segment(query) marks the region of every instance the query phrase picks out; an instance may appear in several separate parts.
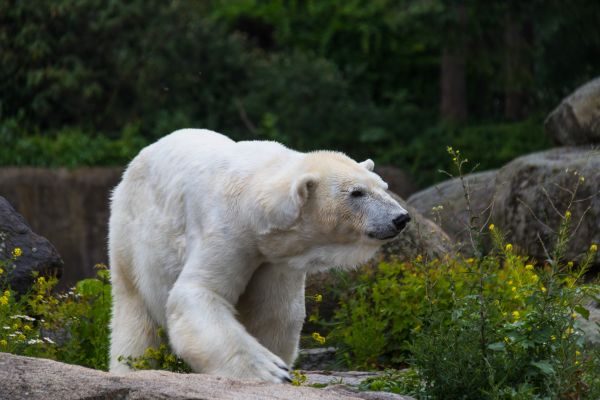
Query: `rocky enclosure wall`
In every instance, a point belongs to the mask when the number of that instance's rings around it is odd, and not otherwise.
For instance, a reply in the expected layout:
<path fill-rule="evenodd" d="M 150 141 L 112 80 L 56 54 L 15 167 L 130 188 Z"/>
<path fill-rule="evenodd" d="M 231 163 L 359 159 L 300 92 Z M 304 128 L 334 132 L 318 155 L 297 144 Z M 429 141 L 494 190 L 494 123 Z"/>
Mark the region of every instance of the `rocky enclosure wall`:
<path fill-rule="evenodd" d="M 29 223 L 33 231 L 47 238 L 56 248 L 64 261 L 64 273 L 59 287 L 64 288 L 80 280 L 94 275 L 94 265 L 98 263 L 107 263 L 107 229 L 109 213 L 109 198 L 111 190 L 117 185 L 123 170 L 119 167 L 103 167 L 68 169 L 62 168 L 58 169 L 5 167 L 0 169 L 0 195 L 6 198 L 11 204 Z"/>

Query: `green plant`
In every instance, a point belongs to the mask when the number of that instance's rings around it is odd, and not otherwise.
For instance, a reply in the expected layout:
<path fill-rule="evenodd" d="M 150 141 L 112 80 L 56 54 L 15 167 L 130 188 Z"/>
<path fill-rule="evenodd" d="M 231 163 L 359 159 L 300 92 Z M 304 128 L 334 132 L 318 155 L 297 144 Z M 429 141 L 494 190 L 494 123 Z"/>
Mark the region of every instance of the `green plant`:
<path fill-rule="evenodd" d="M 423 390 L 423 384 L 420 376 L 415 369 L 408 368 L 403 370 L 386 370 L 383 375 L 366 379 L 360 383 L 359 387 L 361 390 L 376 391 L 385 391 L 403 395 L 418 396 L 422 394 Z"/>
<path fill-rule="evenodd" d="M 158 330 L 158 335 L 161 340 L 161 342 L 158 348 L 151 347 L 146 349 L 143 355 L 138 357 L 124 356 L 119 356 L 119 362 L 125 363 L 128 366 L 134 370 L 140 370 L 159 369 L 182 373 L 188 373 L 192 372 L 191 368 L 181 359 L 173 354 L 173 353 L 166 341 L 166 334 L 162 328 Z"/>
<path fill-rule="evenodd" d="M 474 258 L 447 257 L 442 260 L 424 260 L 422 256 L 408 263 L 384 263 L 364 274 L 356 287 L 349 291 L 356 294 L 344 297 L 336 318 L 338 324 L 330 337 L 339 344 L 346 361 L 350 366 L 369 367 L 398 366 L 400 360 L 409 363 L 418 373 L 422 386 L 421 398 L 503 399 L 508 398 L 594 398 L 600 389 L 596 375 L 598 369 L 597 350 L 586 348 L 582 332 L 578 327 L 578 320 L 590 316 L 584 304 L 591 299 L 598 299 L 600 288 L 597 284 L 583 282 L 583 277 L 599 249 L 595 243 L 578 260 L 565 260 L 563 254 L 574 224 L 570 210 L 577 198 L 578 190 L 585 180 L 579 176 L 570 192 L 571 198 L 562 214 L 559 230 L 552 251 L 541 265 L 517 252 L 516 246 L 507 242 L 500 229 L 493 224 L 486 226 L 473 214 L 468 221 Z M 467 163 L 458 150 L 447 147 L 460 178 Z M 494 246 L 488 253 L 483 245 L 485 237 L 489 237 Z M 470 208 L 470 194 L 465 186 L 468 212 Z"/>
<path fill-rule="evenodd" d="M 58 280 L 53 277 L 35 277 L 35 281 L 30 291 L 21 295 L 11 290 L 6 279 L 6 270 L 22 253 L 21 249 L 14 248 L 8 260 L 0 261 L 0 288 L 2 292 L 0 299 L 0 350 L 16 354 L 48 358 L 98 369 L 106 370 L 108 366 L 108 323 L 110 316 L 110 287 L 106 267 L 99 267 L 97 278 L 82 280 L 76 286 L 66 293 L 55 293 L 54 288 Z"/>

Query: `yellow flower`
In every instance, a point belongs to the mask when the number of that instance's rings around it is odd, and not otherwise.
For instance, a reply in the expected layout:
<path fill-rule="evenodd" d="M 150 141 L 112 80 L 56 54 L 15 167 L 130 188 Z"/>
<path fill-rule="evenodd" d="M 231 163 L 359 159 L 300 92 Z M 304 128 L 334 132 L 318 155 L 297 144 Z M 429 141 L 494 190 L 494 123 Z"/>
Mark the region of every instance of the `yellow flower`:
<path fill-rule="evenodd" d="M 510 279 L 508 282 L 509 285 L 512 285 L 513 283 L 512 279 L 511 281 Z"/>
<path fill-rule="evenodd" d="M 44 277 L 40 277 L 37 279 L 37 283 L 40 284 L 44 284 L 46 281 Z"/>
<path fill-rule="evenodd" d="M 585 177 L 584 176 L 580 176 L 579 180 L 583 183 L 585 181 Z"/>
<path fill-rule="evenodd" d="M 506 312 L 504 312 L 502 313 L 503 317 L 505 317 L 509 314 Z"/>
<path fill-rule="evenodd" d="M 571 268 L 573 267 L 574 263 L 571 261 L 570 260 L 567 264 L 568 267 Z"/>
<path fill-rule="evenodd" d="M 21 335 L 20 333 L 17 337 L 17 339 L 22 341 L 26 339 L 26 336 L 21 333 Z"/>
<path fill-rule="evenodd" d="M 551 335 L 550 339 L 553 341 L 557 340 L 556 339 L 556 336 L 555 335 Z"/>
<path fill-rule="evenodd" d="M 504 342 L 509 343 L 510 341 L 511 340 L 507 337 L 504 337 Z"/>
<path fill-rule="evenodd" d="M 316 302 L 322 302 L 323 298 L 324 297 L 320 294 L 316 294 L 314 298 Z"/>
<path fill-rule="evenodd" d="M 541 286 L 541 291 L 545 293 L 547 290 L 545 286 Z"/>
<path fill-rule="evenodd" d="M 320 344 L 322 345 L 324 344 L 326 340 L 325 337 L 321 336 L 318 332 L 314 332 L 313 334 L 312 332 L 312 338 Z"/>
<path fill-rule="evenodd" d="M 471 264 L 475 262 L 474 258 L 469 258 L 465 261 L 469 264 Z"/>
<path fill-rule="evenodd" d="M 511 252 L 513 249 L 513 248 L 512 244 L 508 243 L 505 248 L 505 249 L 507 252 Z"/>
<path fill-rule="evenodd" d="M 415 259 L 416 262 L 422 262 L 423 258 L 422 255 L 419 254 Z"/>
<path fill-rule="evenodd" d="M 571 315 L 572 318 L 576 318 L 577 317 L 577 313 L 575 312 L 574 311 Z"/>
<path fill-rule="evenodd" d="M 43 296 L 42 295 L 38 295 L 37 294 L 36 299 L 39 301 L 43 300 Z"/>
<path fill-rule="evenodd" d="M 14 258 L 20 257 L 22 254 L 22 249 L 18 247 L 17 247 L 13 249 L 12 254 Z"/>
<path fill-rule="evenodd" d="M 573 333 L 574 331 L 575 330 L 571 327 L 570 327 L 566 329 L 566 334 L 569 335 Z"/>
<path fill-rule="evenodd" d="M 534 269 L 533 265 L 531 264 L 527 264 L 525 267 L 525 269 L 530 271 Z"/>
<path fill-rule="evenodd" d="M 580 356 L 581 354 L 581 352 L 577 350 L 575 353 L 576 356 Z"/>
<path fill-rule="evenodd" d="M 590 247 L 589 251 L 593 253 L 597 252 L 598 248 L 596 244 L 592 244 Z"/>
<path fill-rule="evenodd" d="M 514 293 L 517 289 L 514 285 L 511 289 Z"/>
<path fill-rule="evenodd" d="M 512 314 L 514 318 L 514 319 L 518 319 L 520 318 L 520 314 L 519 311 L 513 311 Z"/>
<path fill-rule="evenodd" d="M 8 298 L 9 296 L 10 298 L 10 290 L 5 290 L 5 291 L 3 295 Z"/>
<path fill-rule="evenodd" d="M 8 344 L 6 340 L 2 339 L 1 341 L 0 339 L 0 346 L 4 346 L 3 347 L 7 346 L 7 344 Z"/>
<path fill-rule="evenodd" d="M 536 282 L 539 280 L 539 276 L 534 274 L 533 276 L 532 274 L 532 279 L 535 283 Z"/>
<path fill-rule="evenodd" d="M 566 211 L 565 215 L 565 219 L 569 220 L 570 219 L 572 214 L 571 213 L 570 211 Z"/>
<path fill-rule="evenodd" d="M 495 229 L 495 225 L 494 224 L 490 224 L 489 226 L 489 230 L 492 231 Z"/>
<path fill-rule="evenodd" d="M 32 328 L 28 325 L 24 325 L 23 329 L 26 331 L 31 331 Z"/>
<path fill-rule="evenodd" d="M 4 273 L 4 271 L 1 267 L 0 270 L 0 275 Z"/>
<path fill-rule="evenodd" d="M 7 305 L 8 303 L 8 298 L 4 296 L 3 296 L 1 297 L 0 298 L 0 305 Z"/>

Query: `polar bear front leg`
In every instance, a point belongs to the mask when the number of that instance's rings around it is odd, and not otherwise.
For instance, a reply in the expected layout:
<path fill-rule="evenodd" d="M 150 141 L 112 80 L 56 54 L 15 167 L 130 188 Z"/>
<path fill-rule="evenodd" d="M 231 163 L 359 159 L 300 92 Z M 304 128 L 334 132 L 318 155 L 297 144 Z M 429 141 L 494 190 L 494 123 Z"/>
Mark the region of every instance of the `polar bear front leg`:
<path fill-rule="evenodd" d="M 292 269 L 284 265 L 264 264 L 257 269 L 239 300 L 237 306 L 240 320 L 250 334 L 257 338 L 259 342 L 284 360 L 288 366 L 292 366 L 297 356 L 300 335 L 305 316 L 305 286 L 306 272 Z"/>
<path fill-rule="evenodd" d="M 167 305 L 167 324 L 170 342 L 175 353 L 186 361 L 195 371 L 240 379 L 260 380 L 271 382 L 291 382 L 288 368 L 282 360 L 258 342 L 235 317 L 234 307 L 226 297 L 231 288 L 225 286 L 232 283 L 222 279 L 217 279 L 210 273 L 198 273 L 186 274 L 185 269 L 176 282 L 170 293 Z M 219 281 L 223 281 L 223 287 L 218 287 Z M 202 272 L 214 270 L 203 268 Z M 223 264 L 230 268 L 231 264 Z"/>

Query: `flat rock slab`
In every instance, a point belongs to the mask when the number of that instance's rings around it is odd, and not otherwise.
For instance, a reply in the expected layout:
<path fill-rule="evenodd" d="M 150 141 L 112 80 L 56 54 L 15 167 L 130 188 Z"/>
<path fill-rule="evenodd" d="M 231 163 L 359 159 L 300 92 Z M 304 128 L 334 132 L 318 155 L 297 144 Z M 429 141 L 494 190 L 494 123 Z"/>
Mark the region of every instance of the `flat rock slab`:
<path fill-rule="evenodd" d="M 411 398 L 382 392 L 358 392 L 351 387 L 336 385 L 326 390 L 288 385 L 238 381 L 226 378 L 200 374 L 180 374 L 163 371 L 143 371 L 122 375 L 118 375 L 45 359 L 24 357 L 0 352 L 0 399 L 23 400 L 82 399 L 89 400 L 180 399 L 268 399 L 321 400 L 382 399 L 408 400 Z"/>

